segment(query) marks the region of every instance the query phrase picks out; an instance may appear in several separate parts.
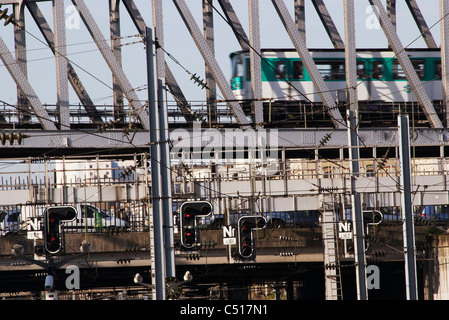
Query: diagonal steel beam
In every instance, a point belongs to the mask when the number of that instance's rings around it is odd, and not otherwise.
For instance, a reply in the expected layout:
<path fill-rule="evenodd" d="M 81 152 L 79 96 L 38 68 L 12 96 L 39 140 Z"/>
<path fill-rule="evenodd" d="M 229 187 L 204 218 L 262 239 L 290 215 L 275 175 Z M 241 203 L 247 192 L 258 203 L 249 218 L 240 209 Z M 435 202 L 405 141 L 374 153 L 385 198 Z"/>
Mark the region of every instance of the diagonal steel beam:
<path fill-rule="evenodd" d="M 67 60 L 68 75 L 68 79 L 79 99 L 81 103 L 85 109 L 90 119 L 94 124 L 98 125 L 103 123 L 100 113 L 99 113 L 76 72 L 71 63 Z M 40 30 L 44 38 L 52 52 L 56 54 L 55 51 L 54 33 L 52 31 L 45 18 L 39 8 L 37 4 L 33 2 L 27 2 L 26 5 L 28 9 L 36 24 Z"/>
<path fill-rule="evenodd" d="M 180 87 L 172 73 L 168 65 L 165 62 L 165 74 L 166 84 L 170 92 L 174 97 L 179 108 L 186 121 L 191 122 L 193 118 L 189 103 L 187 101 Z M 122 0 L 125 7 L 139 33 L 144 36 L 145 36 L 147 26 L 145 22 L 133 0 Z"/>
<path fill-rule="evenodd" d="M 19 65 L 10 52 L 8 48 L 2 38 L 0 36 L 0 58 L 17 85 L 23 93 L 30 103 L 33 110 L 44 130 L 57 130 L 56 124 L 52 121 L 45 108 L 40 101 L 32 87 L 28 81 L 26 75 L 22 71 L 19 66 Z"/>
<path fill-rule="evenodd" d="M 236 120 L 239 125 L 247 125 L 249 122 L 240 105 L 236 100 L 236 98 L 229 85 L 221 69 L 203 35 L 193 17 L 184 0 L 173 0 L 174 3 L 183 20 L 205 61 L 208 65 L 214 77 L 221 92 L 229 104 L 232 112 Z"/>
<path fill-rule="evenodd" d="M 238 41 L 243 51 L 244 50 L 248 50 L 250 49 L 248 44 L 250 43 L 249 39 L 232 6 L 229 0 L 218 0 L 218 4 L 219 3 Z"/>
<path fill-rule="evenodd" d="M 313 4 L 326 31 L 332 43 L 336 49 L 344 49 L 344 44 L 342 39 L 329 13 L 325 5 L 323 0 L 312 0 L 312 4 Z"/>
<path fill-rule="evenodd" d="M 378 19 L 391 47 L 395 54 L 413 91 L 422 107 L 423 111 L 427 118 L 432 128 L 442 128 L 443 126 L 441 121 L 436 113 L 432 103 L 429 98 L 402 44 L 388 15 L 380 0 L 369 0 L 370 4 L 376 6 L 378 14 Z"/>
<path fill-rule="evenodd" d="M 341 128 L 345 127 L 344 119 L 339 111 L 335 102 L 330 94 L 329 90 L 323 80 L 310 54 L 307 49 L 305 42 L 301 34 L 296 28 L 295 24 L 283 1 L 284 0 L 272 0 L 272 2 L 298 53 L 304 65 L 311 77 L 314 85 L 317 89 L 322 101 L 328 108 L 329 114 L 336 128 Z"/>
<path fill-rule="evenodd" d="M 119 83 L 125 95 L 133 109 L 136 116 L 139 119 L 144 130 L 149 130 L 149 117 L 148 112 L 140 102 L 138 97 L 134 90 L 110 47 L 109 46 L 89 10 L 83 0 L 72 0 L 72 2 L 78 9 L 81 17 L 84 23 L 109 67 Z"/>
<path fill-rule="evenodd" d="M 422 14 L 416 1 L 417 0 L 407 0 L 405 1 L 419 29 L 428 48 L 438 48 L 438 47 L 430 31 Z"/>

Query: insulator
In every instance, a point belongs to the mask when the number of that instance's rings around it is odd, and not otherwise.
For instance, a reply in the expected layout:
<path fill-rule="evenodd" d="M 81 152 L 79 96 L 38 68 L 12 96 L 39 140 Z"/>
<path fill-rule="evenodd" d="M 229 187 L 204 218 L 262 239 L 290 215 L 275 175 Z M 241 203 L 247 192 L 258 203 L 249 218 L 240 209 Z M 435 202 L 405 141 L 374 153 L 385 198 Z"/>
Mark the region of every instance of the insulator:
<path fill-rule="evenodd" d="M 22 143 L 23 136 L 21 131 L 18 131 L 16 135 L 17 142 L 20 146 Z"/>
<path fill-rule="evenodd" d="M 0 19 L 3 19 L 6 15 L 7 17 L 8 8 L 5 9 L 0 11 Z"/>
<path fill-rule="evenodd" d="M 13 20 L 14 18 L 15 17 L 11 14 L 5 21 L 4 26 L 6 26 L 10 23 L 16 24 L 17 23 Z"/>
<path fill-rule="evenodd" d="M 1 134 L 0 133 L 0 138 L 2 145 L 5 145 L 6 141 L 6 134 L 3 130 Z"/>
<path fill-rule="evenodd" d="M 365 239 L 368 241 L 374 244 L 377 244 L 379 242 L 379 238 L 377 236 L 371 235 L 367 235 L 366 234 Z"/>
<path fill-rule="evenodd" d="M 15 137 L 13 132 L 11 130 L 8 135 L 8 140 L 11 146 L 14 142 L 14 139 Z"/>
<path fill-rule="evenodd" d="M 120 258 L 116 260 L 117 264 L 124 264 L 132 262 L 130 261 L 132 260 L 128 257 L 124 258 Z"/>
<path fill-rule="evenodd" d="M 367 257 L 366 259 L 367 265 L 374 264 L 379 264 L 380 260 L 376 258 L 371 257 Z"/>
<path fill-rule="evenodd" d="M 375 257 L 385 257 L 385 251 L 381 250 L 376 250 L 374 251 L 373 251 L 372 255 Z"/>
<path fill-rule="evenodd" d="M 185 255 L 186 260 L 198 260 L 200 259 L 200 255 L 197 253 L 190 253 Z"/>
<path fill-rule="evenodd" d="M 415 224 L 420 225 L 429 225 L 430 223 L 429 219 L 428 219 L 425 217 L 416 217 L 414 220 Z"/>
<path fill-rule="evenodd" d="M 216 243 L 215 245 L 215 242 L 211 241 L 213 242 L 208 241 L 210 242 L 202 242 L 200 246 L 200 247 L 204 248 L 208 248 L 215 247 Z"/>
<path fill-rule="evenodd" d="M 2 131 L 0 135 L 0 140 L 3 146 L 4 145 L 6 144 L 6 141 L 10 141 L 9 142 L 11 146 L 14 142 L 14 140 L 17 140 L 17 142 L 20 146 L 22 144 L 23 138 L 28 137 L 24 135 L 23 135 L 21 131 L 19 131 L 16 133 L 12 132 L 14 131 L 10 131 L 8 132 Z"/>
<path fill-rule="evenodd" d="M 280 256 L 285 256 L 283 257 L 288 256 L 293 256 L 294 255 L 293 252 L 282 252 L 281 251 Z"/>
<path fill-rule="evenodd" d="M 198 86 L 202 86 L 203 89 L 208 87 L 207 86 L 203 81 L 204 80 L 201 80 L 199 76 L 196 76 L 196 72 L 194 75 L 190 74 L 191 76 L 191 80 L 195 80 L 194 81 Z"/>

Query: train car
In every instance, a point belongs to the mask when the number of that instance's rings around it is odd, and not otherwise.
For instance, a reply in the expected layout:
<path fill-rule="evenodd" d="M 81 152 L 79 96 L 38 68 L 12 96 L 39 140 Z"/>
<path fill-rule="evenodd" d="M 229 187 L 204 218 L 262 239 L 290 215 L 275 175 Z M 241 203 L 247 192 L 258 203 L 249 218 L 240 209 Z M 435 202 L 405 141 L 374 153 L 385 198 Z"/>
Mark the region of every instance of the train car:
<path fill-rule="evenodd" d="M 416 96 L 414 97 L 404 73 L 393 51 L 377 49 L 357 50 L 358 98 L 362 101 L 407 102 L 416 101 Z M 320 96 L 313 84 L 310 76 L 295 49 L 264 49 L 262 53 L 262 97 L 266 99 L 272 99 L 276 101 L 304 101 L 321 102 Z M 312 49 L 310 53 L 321 75 L 333 97 L 337 101 L 346 101 L 345 50 L 327 49 Z M 441 57 L 439 49 L 410 49 L 406 51 L 431 101 L 442 101 L 441 66 Z M 231 53 L 232 71 L 231 87 L 237 98 L 243 100 L 252 99 L 250 72 L 250 60 L 248 50 Z"/>

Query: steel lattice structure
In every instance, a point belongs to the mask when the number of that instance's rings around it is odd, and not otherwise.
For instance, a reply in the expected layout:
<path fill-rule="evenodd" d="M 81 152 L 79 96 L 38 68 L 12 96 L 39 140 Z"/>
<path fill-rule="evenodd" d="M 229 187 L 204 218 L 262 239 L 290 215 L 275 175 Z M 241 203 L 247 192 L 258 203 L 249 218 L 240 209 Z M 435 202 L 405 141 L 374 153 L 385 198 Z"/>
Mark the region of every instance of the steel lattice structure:
<path fill-rule="evenodd" d="M 111 93 L 114 97 L 113 105 L 106 117 L 95 104 L 89 94 L 90 88 L 82 81 L 70 59 L 66 59 L 67 54 L 64 9 L 64 1 L 12 0 L 1 0 L 2 9 L 13 8 L 14 23 L 1 28 L 14 28 L 14 41 L 15 49 L 12 54 L 5 43 L 4 35 L 0 34 L 0 57 L 17 87 L 17 104 L 9 105 L 17 114 L 19 120 L 8 120 L 6 114 L 0 115 L 4 129 L 8 130 L 21 128 L 26 138 L 16 155 L 30 148 L 78 147 L 89 148 L 108 147 L 125 148 L 145 145 L 149 121 L 147 104 L 138 97 L 123 67 L 120 41 L 123 16 L 125 10 L 138 32 L 144 39 L 146 26 L 155 29 L 158 44 L 157 55 L 157 77 L 163 81 L 176 102 L 175 112 L 187 125 L 198 118 L 165 60 L 167 56 L 164 50 L 164 25 L 175 12 L 163 12 L 161 0 L 151 0 L 152 24 L 148 26 L 139 8 L 133 0 L 109 0 L 105 10 L 109 10 L 109 37 L 104 35 L 94 13 L 87 6 L 88 1 L 71 0 L 112 74 Z M 261 76 L 259 1 L 248 0 L 248 35 L 230 0 L 202 1 L 203 13 L 203 26 L 198 25 L 191 10 L 193 5 L 183 0 L 172 0 L 175 6 L 198 49 L 206 67 L 205 81 L 195 74 L 191 78 L 204 86 L 207 106 L 207 124 L 217 125 L 217 93 L 219 89 L 231 126 L 264 128 L 264 109 Z M 310 54 L 305 40 L 306 0 L 272 0 L 273 10 L 279 18 L 309 74 L 335 129 L 345 129 L 345 115 L 338 109 L 327 85 L 320 75 L 316 65 Z M 251 89 L 254 97 L 250 110 L 243 108 L 243 103 L 237 99 L 222 68 L 215 57 L 214 20 L 219 6 L 243 50 L 249 50 L 251 57 Z M 43 103 L 27 78 L 26 38 L 30 38 L 26 31 L 30 22 L 25 23 L 25 14 L 31 15 L 49 48 L 53 51 L 56 65 L 56 82 L 57 105 L 51 109 Z M 380 0 L 368 0 L 367 4 L 378 8 L 377 15 L 390 47 L 400 64 L 430 127 L 436 129 L 444 129 L 448 121 L 438 116 L 417 75 L 396 31 L 396 0 L 388 0 L 386 9 Z M 344 37 L 340 34 L 323 0 L 310 0 L 335 49 L 345 50 L 346 88 L 353 88 L 357 82 L 355 61 L 356 47 L 354 14 L 354 1 L 344 0 Z M 442 78 L 443 93 L 447 92 L 448 75 L 446 69 L 448 43 L 447 38 L 448 22 L 445 18 L 449 12 L 447 1 L 441 0 L 440 7 Z M 407 0 L 406 3 L 429 49 L 436 49 L 437 45 L 415 0 Z M 79 112 L 87 119 L 82 125 L 73 123 L 73 107 L 69 100 L 69 87 L 73 88 L 80 102 Z M 41 2 L 52 3 L 53 19 L 44 16 L 40 8 Z M 348 90 L 348 104 L 356 106 L 357 102 L 352 91 Z M 78 128 L 97 128 L 93 135 L 87 135 Z M 47 132 L 57 132 L 59 137 L 49 136 Z M 18 145 L 7 145 L 2 148 L 18 148 Z M 171 123 L 173 129 L 179 124 Z"/>

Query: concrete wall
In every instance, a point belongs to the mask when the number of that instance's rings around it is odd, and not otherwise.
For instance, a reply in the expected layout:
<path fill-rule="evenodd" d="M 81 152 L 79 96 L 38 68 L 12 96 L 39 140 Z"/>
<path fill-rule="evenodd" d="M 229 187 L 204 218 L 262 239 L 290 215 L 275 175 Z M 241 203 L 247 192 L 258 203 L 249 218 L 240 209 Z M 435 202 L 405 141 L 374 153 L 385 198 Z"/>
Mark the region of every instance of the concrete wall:
<path fill-rule="evenodd" d="M 431 251 L 432 255 L 431 259 L 429 262 L 429 267 L 425 277 L 425 299 L 432 300 L 449 300 L 449 234 L 443 234 L 436 236 L 433 242 L 433 247 Z"/>

